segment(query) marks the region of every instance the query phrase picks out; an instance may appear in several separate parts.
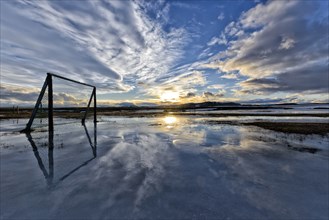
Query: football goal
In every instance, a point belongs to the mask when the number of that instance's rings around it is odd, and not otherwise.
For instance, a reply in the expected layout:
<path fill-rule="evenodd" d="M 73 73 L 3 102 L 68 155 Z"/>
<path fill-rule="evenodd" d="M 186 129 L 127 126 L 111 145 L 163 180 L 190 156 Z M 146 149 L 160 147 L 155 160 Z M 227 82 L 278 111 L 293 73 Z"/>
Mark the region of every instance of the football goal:
<path fill-rule="evenodd" d="M 51 73 L 47 73 L 47 75 L 42 88 L 32 112 L 31 116 L 25 128 L 22 132 L 30 132 L 37 128 L 47 129 L 50 131 L 54 131 L 54 124 L 58 123 L 59 124 L 67 123 L 71 121 L 76 122 L 76 119 L 80 119 L 82 124 L 85 124 L 86 120 L 92 118 L 95 124 L 97 120 L 96 87 L 92 85 L 84 83 Z"/>

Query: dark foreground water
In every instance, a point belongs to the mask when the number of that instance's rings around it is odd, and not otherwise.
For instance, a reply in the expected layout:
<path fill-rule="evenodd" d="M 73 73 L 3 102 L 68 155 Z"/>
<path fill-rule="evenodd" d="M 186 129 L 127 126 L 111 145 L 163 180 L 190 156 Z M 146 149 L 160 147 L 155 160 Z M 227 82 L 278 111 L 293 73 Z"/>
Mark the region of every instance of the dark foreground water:
<path fill-rule="evenodd" d="M 329 209 L 329 136 L 285 134 L 273 132 L 252 126 L 220 125 L 207 124 L 206 120 L 191 118 L 123 118 L 109 117 L 101 119 L 96 128 L 89 122 L 84 128 L 78 120 L 71 120 L 68 124 L 56 125 L 54 134 L 52 138 L 43 127 L 28 135 L 12 132 L 24 126 L 25 121 L 1 120 L 0 171 L 0 219 L 184 219 L 328 219 Z"/>

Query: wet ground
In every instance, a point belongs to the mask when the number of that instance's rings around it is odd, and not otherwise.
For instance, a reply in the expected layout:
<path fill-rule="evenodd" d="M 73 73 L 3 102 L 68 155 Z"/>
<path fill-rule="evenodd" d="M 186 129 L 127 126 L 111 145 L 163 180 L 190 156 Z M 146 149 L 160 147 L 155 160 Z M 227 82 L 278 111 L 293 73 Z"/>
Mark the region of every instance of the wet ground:
<path fill-rule="evenodd" d="M 83 127 L 77 119 L 57 119 L 54 134 L 49 133 L 45 127 L 40 127 L 29 135 L 14 132 L 24 128 L 26 120 L 2 120 L 0 128 L 1 143 L 0 148 L 0 219 L 233 219 L 328 219 L 329 211 L 329 136 L 292 134 L 271 131 L 252 126 L 207 123 L 208 118 L 166 116 L 168 117 L 148 118 L 102 117 L 96 128 L 92 122 Z M 249 118 L 240 118 L 240 120 L 252 120 Z"/>

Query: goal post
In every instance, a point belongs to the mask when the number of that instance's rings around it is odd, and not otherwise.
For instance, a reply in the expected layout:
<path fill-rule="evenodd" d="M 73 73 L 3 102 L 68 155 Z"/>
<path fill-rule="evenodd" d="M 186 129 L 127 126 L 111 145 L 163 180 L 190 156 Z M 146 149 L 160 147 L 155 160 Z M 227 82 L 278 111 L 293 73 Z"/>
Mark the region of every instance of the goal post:
<path fill-rule="evenodd" d="M 84 124 L 87 117 L 90 109 L 93 108 L 93 122 L 97 124 L 97 106 L 96 91 L 96 87 L 92 85 L 84 83 L 74 80 L 55 74 L 51 73 L 47 73 L 47 75 L 33 110 L 28 122 L 22 132 L 31 132 L 33 123 L 36 117 L 38 112 L 43 112 L 44 108 L 42 100 L 46 99 L 47 105 L 46 109 L 47 113 L 46 117 L 48 121 L 48 130 L 53 132 L 54 128 L 54 95 L 58 96 L 58 94 L 54 94 L 53 88 L 53 79 L 56 78 L 71 83 L 92 89 L 88 102 L 87 106 L 83 107 L 82 110 L 84 110 L 83 115 L 81 118 L 81 123 Z M 60 93 L 65 98 L 69 98 L 74 99 L 70 94 Z M 78 108 L 81 109 L 81 107 Z"/>

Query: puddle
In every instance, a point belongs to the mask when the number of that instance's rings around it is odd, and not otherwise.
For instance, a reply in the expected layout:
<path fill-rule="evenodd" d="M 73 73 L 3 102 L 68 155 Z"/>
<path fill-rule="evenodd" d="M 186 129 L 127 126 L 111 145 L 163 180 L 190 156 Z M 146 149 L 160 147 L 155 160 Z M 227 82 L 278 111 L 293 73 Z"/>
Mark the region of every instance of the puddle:
<path fill-rule="evenodd" d="M 78 121 L 68 124 L 56 125 L 54 133 L 37 129 L 29 135 L 13 132 L 15 128 L 11 120 L 1 120 L 0 170 L 1 174 L 0 190 L 1 219 L 169 219 L 198 219 L 203 218 L 226 219 L 240 219 L 244 218 L 255 219 L 324 219 L 328 218 L 329 136 L 288 134 L 280 133 L 251 126 L 242 126 L 234 124 L 206 124 L 201 122 L 206 119 L 191 117 L 177 117 L 169 116 L 164 118 L 143 118 L 103 117 L 95 128 L 93 123 L 87 123 L 85 127 Z M 16 128 L 24 125 L 23 121 L 16 124 Z"/>

